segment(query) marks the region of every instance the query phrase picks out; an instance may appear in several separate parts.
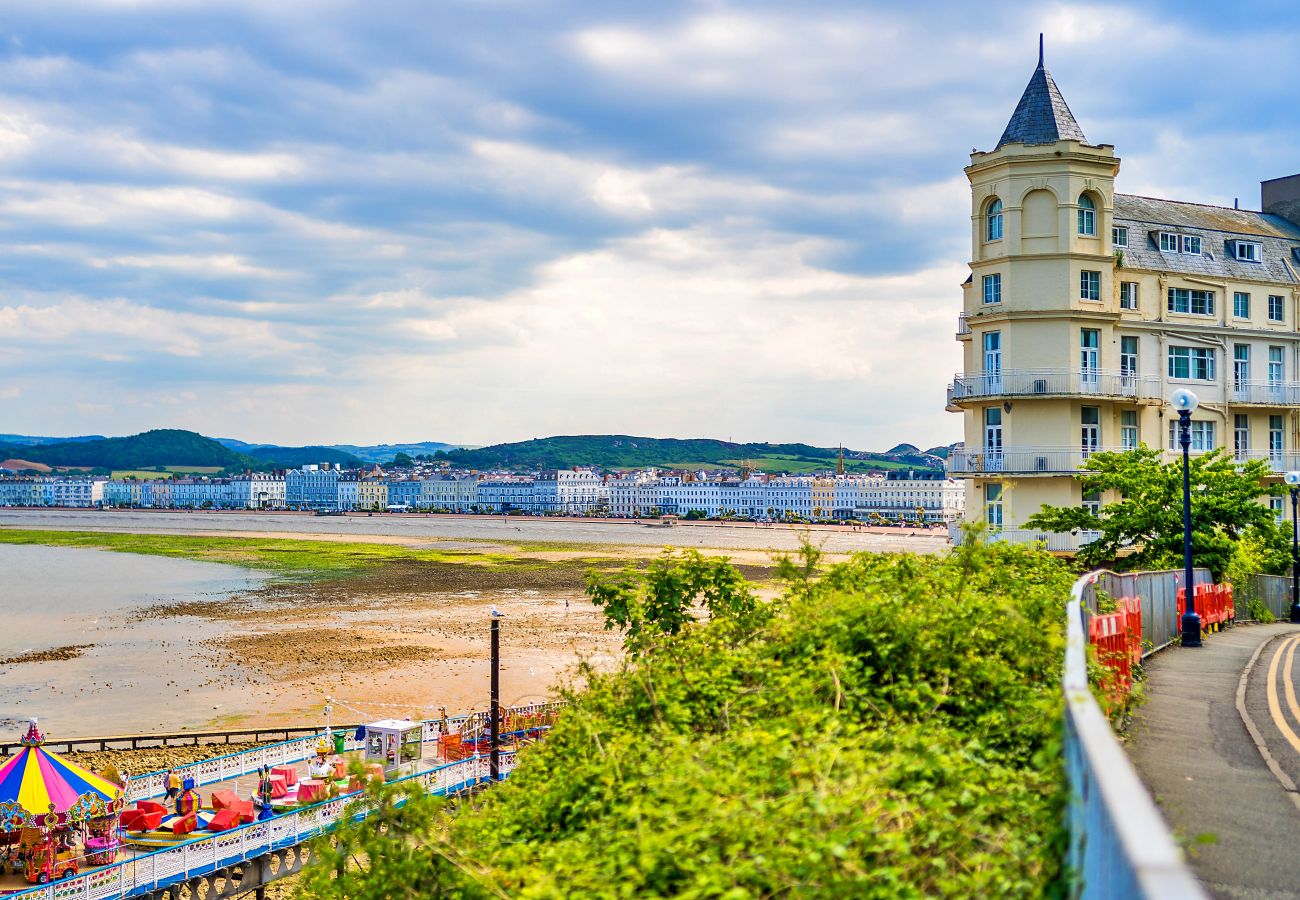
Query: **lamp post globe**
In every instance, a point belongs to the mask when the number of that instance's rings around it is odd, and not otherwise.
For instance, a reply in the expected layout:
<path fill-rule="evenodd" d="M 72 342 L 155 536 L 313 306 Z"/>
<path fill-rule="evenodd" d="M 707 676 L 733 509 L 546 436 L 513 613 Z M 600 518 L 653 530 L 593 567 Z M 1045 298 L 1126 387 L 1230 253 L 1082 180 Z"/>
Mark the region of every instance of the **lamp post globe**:
<path fill-rule="evenodd" d="M 1190 468 L 1189 453 L 1191 441 L 1191 414 L 1199 404 L 1199 398 L 1190 390 L 1181 388 L 1174 391 L 1170 398 L 1170 404 L 1179 416 L 1179 442 L 1183 458 L 1183 513 L 1184 535 L 1184 577 L 1185 597 L 1184 612 L 1180 620 L 1181 645 L 1185 647 L 1201 647 L 1201 620 L 1195 609 L 1194 572 L 1192 549 L 1191 509 L 1190 500 Z"/>
<path fill-rule="evenodd" d="M 1291 603 L 1289 611 L 1289 621 L 1293 623 L 1300 623 L 1300 525 L 1297 521 L 1297 513 L 1300 508 L 1300 471 L 1293 471 L 1286 472 L 1284 480 L 1289 490 L 1291 502 L 1293 533 L 1292 560 L 1292 590 Z"/>

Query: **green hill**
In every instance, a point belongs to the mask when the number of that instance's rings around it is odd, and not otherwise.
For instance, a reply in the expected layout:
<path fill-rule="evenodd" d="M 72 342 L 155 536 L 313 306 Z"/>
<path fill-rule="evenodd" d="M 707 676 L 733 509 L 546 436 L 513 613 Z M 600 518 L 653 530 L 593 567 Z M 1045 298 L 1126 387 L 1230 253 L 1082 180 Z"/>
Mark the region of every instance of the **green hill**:
<path fill-rule="evenodd" d="M 617 435 L 554 436 L 479 448 L 440 452 L 436 457 L 448 460 L 454 466 L 481 470 L 502 469 L 520 470 L 590 466 L 606 469 L 627 469 L 653 466 L 665 468 L 740 468 L 748 464 L 763 471 L 801 473 L 835 469 L 839 448 L 820 448 L 805 444 L 734 443 L 710 439 L 667 439 Z M 934 471 L 942 470 L 942 462 L 913 449 L 902 453 L 878 453 L 844 450 L 846 471 L 861 472 L 898 468 Z"/>
<path fill-rule="evenodd" d="M 0 446 L 0 455 L 19 455 L 25 459 L 58 467 L 84 467 L 129 470 L 165 465 L 172 466 L 218 467 L 222 469 L 241 469 L 259 464 L 256 460 L 227 448 L 208 438 L 193 432 L 175 429 L 158 429 L 127 437 L 85 441 L 54 443 L 22 447 L 11 445 Z"/>
<path fill-rule="evenodd" d="M 364 465 L 363 460 L 349 453 L 330 447 L 318 446 L 296 447 L 265 446 L 251 448 L 243 452 L 263 464 L 280 468 L 297 468 L 301 466 L 326 462 L 346 468 L 358 468 Z"/>

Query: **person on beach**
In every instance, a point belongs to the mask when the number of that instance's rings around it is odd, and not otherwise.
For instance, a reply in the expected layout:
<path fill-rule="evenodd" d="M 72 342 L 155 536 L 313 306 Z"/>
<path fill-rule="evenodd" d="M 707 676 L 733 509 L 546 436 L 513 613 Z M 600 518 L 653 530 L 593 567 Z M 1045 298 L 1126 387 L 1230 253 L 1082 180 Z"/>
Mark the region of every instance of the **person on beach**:
<path fill-rule="evenodd" d="M 168 769 L 166 779 L 167 788 L 166 797 L 169 800 L 175 799 L 180 793 L 182 782 L 181 776 L 173 769 Z"/>

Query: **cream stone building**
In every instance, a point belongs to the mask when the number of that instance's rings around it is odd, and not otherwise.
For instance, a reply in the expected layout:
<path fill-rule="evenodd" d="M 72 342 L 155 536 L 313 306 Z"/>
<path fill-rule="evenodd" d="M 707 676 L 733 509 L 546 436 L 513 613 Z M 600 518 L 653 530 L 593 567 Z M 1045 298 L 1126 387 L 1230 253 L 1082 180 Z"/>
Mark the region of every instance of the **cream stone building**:
<path fill-rule="evenodd" d="M 995 149 L 971 153 L 972 258 L 957 329 L 965 364 L 949 388 L 948 409 L 964 416 L 964 447 L 949 458 L 949 475 L 966 480 L 966 519 L 987 522 L 1011 541 L 1046 538 L 1053 549 L 1073 549 L 1089 535 L 1045 535 L 1025 530 L 1022 523 L 1044 505 L 1084 505 L 1112 499 L 1083 495 L 1073 476 L 1096 450 L 1152 446 L 1174 458 L 1176 416 L 1167 404 L 1172 390 L 1188 387 L 1201 399 L 1192 421 L 1193 453 L 1224 446 L 1241 458 L 1266 458 L 1276 473 L 1299 467 L 1300 429 L 1300 277 L 1300 175 L 1262 183 L 1261 212 L 1115 193 L 1120 163 L 1112 145 L 1089 143 L 1041 60 Z"/>

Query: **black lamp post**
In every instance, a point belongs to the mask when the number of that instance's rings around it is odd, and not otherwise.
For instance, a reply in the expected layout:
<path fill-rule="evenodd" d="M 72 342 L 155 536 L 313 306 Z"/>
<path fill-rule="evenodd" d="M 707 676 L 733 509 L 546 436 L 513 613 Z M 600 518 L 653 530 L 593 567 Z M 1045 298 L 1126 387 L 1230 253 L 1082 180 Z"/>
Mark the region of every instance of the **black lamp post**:
<path fill-rule="evenodd" d="M 499 627 L 501 614 L 493 606 L 491 621 L 491 660 L 489 720 L 490 754 L 489 758 L 490 780 L 495 782 L 500 780 L 499 693 L 500 647 L 500 634 Z"/>
<path fill-rule="evenodd" d="M 1199 401 L 1192 391 L 1184 389 L 1174 391 L 1170 403 L 1179 414 L 1179 441 L 1183 456 L 1183 497 L 1185 609 L 1180 621 L 1181 647 L 1202 647 L 1200 616 L 1195 612 L 1190 495 L 1190 470 L 1189 453 L 1191 441 L 1190 432 L 1191 413 L 1197 408 Z"/>
<path fill-rule="evenodd" d="M 1300 623 L 1300 527 L 1297 523 L 1297 512 L 1300 507 L 1300 471 L 1289 471 L 1284 477 L 1286 483 L 1289 487 L 1292 509 L 1293 531 L 1293 543 L 1292 554 L 1293 560 L 1292 583 L 1292 597 L 1289 614 L 1289 621 L 1293 623 Z"/>

